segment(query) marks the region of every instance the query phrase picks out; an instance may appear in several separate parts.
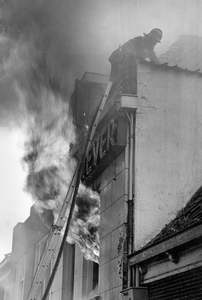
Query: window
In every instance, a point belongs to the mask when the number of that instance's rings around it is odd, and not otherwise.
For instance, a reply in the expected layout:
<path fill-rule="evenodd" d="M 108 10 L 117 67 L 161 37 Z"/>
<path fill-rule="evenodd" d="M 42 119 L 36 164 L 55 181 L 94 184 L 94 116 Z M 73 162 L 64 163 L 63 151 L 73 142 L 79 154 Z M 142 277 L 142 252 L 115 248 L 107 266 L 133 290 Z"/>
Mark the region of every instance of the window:
<path fill-rule="evenodd" d="M 25 275 L 26 263 L 26 256 L 19 260 L 19 261 L 16 266 L 16 290 L 17 300 L 23 300 L 24 290 Z"/>
<path fill-rule="evenodd" d="M 93 290 L 97 287 L 98 283 L 99 275 L 99 265 L 100 264 L 93 262 Z"/>
<path fill-rule="evenodd" d="M 96 291 L 98 287 L 98 283 L 99 269 L 99 264 L 96 263 L 91 261 L 87 261 L 87 293 L 88 295 L 92 295 L 97 292 Z"/>
<path fill-rule="evenodd" d="M 36 246 L 35 251 L 35 274 L 37 270 L 37 268 L 38 266 L 42 255 L 46 245 L 47 237 L 49 236 L 45 236 Z M 42 288 L 37 299 L 41 299 L 45 291 L 48 281 L 49 280 L 52 266 L 52 263 L 51 263 L 48 269 L 45 277 L 43 281 Z M 51 300 L 50 296 L 51 292 L 50 290 L 49 297 L 48 295 L 47 300 Z"/>
<path fill-rule="evenodd" d="M 47 236 L 46 236 L 36 245 L 35 252 L 35 264 L 34 273 L 36 272 L 38 265 L 40 261 L 41 255 L 42 257 L 43 250 L 44 250 L 47 238 Z"/>

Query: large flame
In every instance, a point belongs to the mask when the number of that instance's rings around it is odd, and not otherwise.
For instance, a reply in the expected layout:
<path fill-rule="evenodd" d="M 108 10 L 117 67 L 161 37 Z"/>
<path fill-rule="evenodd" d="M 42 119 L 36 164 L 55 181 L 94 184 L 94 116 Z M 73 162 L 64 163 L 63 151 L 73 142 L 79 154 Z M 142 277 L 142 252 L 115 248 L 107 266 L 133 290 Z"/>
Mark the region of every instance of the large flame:
<path fill-rule="evenodd" d="M 26 185 L 26 189 L 32 196 L 35 202 L 35 206 L 41 213 L 46 209 L 51 209 L 56 221 L 66 195 L 77 162 L 70 154 L 70 145 L 76 142 L 76 138 L 75 129 L 72 123 L 71 111 L 67 99 L 67 91 L 64 87 L 64 83 L 68 70 L 68 64 L 66 64 L 65 55 L 61 55 L 59 59 L 55 55 L 54 40 L 50 38 L 50 33 L 43 30 L 41 34 L 36 21 L 40 21 L 40 13 L 37 14 L 35 10 L 33 15 L 29 13 L 30 19 L 20 14 L 22 26 L 24 20 L 28 28 L 26 32 L 18 33 L 13 37 L 12 30 L 10 34 L 4 34 L 2 40 L 7 50 L 1 58 L 1 76 L 5 78 L 13 78 L 14 87 L 24 119 L 27 139 L 25 145 L 25 155 L 23 159 L 23 164 L 27 167 L 28 173 Z M 78 243 L 86 258 L 98 262 L 99 250 L 99 211 L 100 199 L 98 194 L 80 183 L 75 209 L 67 239 L 68 243 Z M 18 16 L 14 8 L 15 13 L 13 18 L 11 13 L 11 22 L 19 24 Z M 42 41 L 49 42 L 49 47 Z"/>

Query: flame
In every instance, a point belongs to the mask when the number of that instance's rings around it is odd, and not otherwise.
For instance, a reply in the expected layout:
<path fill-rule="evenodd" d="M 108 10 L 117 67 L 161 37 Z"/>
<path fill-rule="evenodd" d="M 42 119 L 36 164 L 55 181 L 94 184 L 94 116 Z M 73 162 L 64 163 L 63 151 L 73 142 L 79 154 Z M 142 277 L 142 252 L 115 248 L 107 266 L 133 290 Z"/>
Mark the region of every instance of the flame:
<path fill-rule="evenodd" d="M 92 191 L 91 189 L 87 188 L 82 184 L 80 184 L 79 189 L 78 196 L 76 202 L 76 207 L 73 219 L 71 225 L 70 233 L 67 240 L 70 243 L 76 242 L 79 246 L 84 255 L 87 260 L 92 260 L 98 263 L 99 251 L 99 235 L 100 213 L 100 198 L 97 192 Z"/>
<path fill-rule="evenodd" d="M 24 161 L 28 167 L 28 178 L 27 176 L 26 190 L 31 193 L 37 208 L 41 213 L 45 209 L 52 209 L 56 221 L 59 214 L 73 174 L 76 166 L 76 160 L 70 156 L 70 145 L 76 141 L 75 129 L 72 123 L 68 104 L 48 90 L 44 88 L 41 92 L 37 93 L 40 109 L 30 111 L 26 108 L 27 120 L 27 132 L 26 153 L 24 157 Z M 99 212 L 100 199 L 98 194 L 80 183 L 78 195 L 76 201 L 76 205 L 67 240 L 70 243 L 78 243 L 86 259 L 89 259 L 98 262 L 99 252 Z M 18 93 L 20 101 L 24 103 L 27 108 L 31 91 L 24 91 L 18 86 L 16 86 L 16 92 Z"/>
<path fill-rule="evenodd" d="M 10 35 L 5 36 L 0 40 L 5 46 L 7 50 L 1 58 L 0 65 L 0 73 L 3 78 L 9 77 L 13 79 L 13 86 L 19 101 L 19 108 L 23 115 L 23 128 L 26 133 L 25 154 L 23 160 L 23 165 L 27 168 L 28 174 L 25 187 L 26 191 L 31 194 L 35 204 L 36 209 L 42 213 L 45 209 L 52 210 L 54 217 L 56 222 L 68 189 L 77 161 L 71 156 L 70 149 L 70 145 L 76 143 L 76 137 L 75 128 L 72 122 L 71 112 L 67 98 L 66 91 L 60 83 L 64 81 L 65 77 L 68 72 L 67 66 L 65 63 L 66 68 L 61 67 L 63 56 L 61 56 L 59 62 L 52 53 L 54 48 L 54 39 L 52 40 L 48 49 L 44 47 L 43 40 L 46 36 L 44 32 L 40 36 L 40 30 L 37 31 L 36 26 L 32 18 L 28 36 L 27 32 L 14 38 Z M 100 199 L 98 194 L 80 183 L 75 209 L 67 239 L 68 243 L 78 243 L 86 258 L 98 262 L 99 250 L 99 213 Z M 68 215 L 69 209 L 68 207 L 66 219 Z M 30 28 L 35 28 L 32 32 Z"/>

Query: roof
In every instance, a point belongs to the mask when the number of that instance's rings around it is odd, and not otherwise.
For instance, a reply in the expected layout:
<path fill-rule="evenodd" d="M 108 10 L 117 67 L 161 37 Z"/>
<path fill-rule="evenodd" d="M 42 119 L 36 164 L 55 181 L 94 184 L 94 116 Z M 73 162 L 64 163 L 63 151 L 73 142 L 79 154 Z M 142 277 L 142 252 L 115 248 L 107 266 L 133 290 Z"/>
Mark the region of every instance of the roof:
<path fill-rule="evenodd" d="M 165 64 L 170 67 L 177 67 L 181 69 L 190 71 L 195 72 L 202 73 L 202 37 L 200 37 L 196 35 L 180 35 L 179 39 L 175 43 L 171 45 L 168 51 L 159 57 L 161 64 Z"/>
<path fill-rule="evenodd" d="M 175 219 L 174 219 L 164 227 L 160 233 L 145 246 L 147 247 L 154 244 L 159 243 L 172 237 L 194 226 L 196 226 L 202 223 L 202 186 L 182 210 L 176 215 Z"/>

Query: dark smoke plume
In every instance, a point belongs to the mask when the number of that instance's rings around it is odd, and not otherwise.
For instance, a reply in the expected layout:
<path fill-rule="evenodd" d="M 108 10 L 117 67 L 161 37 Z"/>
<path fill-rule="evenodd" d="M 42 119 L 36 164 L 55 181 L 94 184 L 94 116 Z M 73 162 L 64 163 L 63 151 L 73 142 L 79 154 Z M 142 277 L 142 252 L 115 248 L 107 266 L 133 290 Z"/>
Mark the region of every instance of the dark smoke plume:
<path fill-rule="evenodd" d="M 10 80 L 15 96 L 9 103 L 8 108 L 13 112 L 14 106 L 18 111 L 18 115 L 22 117 L 26 125 L 27 140 L 25 146 L 25 155 L 23 161 L 28 171 L 26 190 L 32 195 L 37 209 L 42 212 L 46 209 L 51 209 L 56 221 L 68 188 L 71 178 L 75 168 L 76 162 L 70 155 L 70 145 L 76 141 L 75 130 L 72 121 L 68 100 L 75 65 L 74 46 L 74 38 L 73 31 L 67 26 L 71 24 L 71 15 L 67 9 L 71 10 L 71 2 L 68 8 L 65 1 L 45 0 L 35 1 L 31 0 L 14 0 L 3 3 L 2 8 L 2 14 L 6 20 L 6 27 L 3 32 L 2 41 L 4 48 L 1 59 L 1 74 L 4 81 Z M 87 259 L 98 261 L 99 247 L 99 195 L 80 184 L 75 211 L 68 238 L 71 243 L 77 242 Z M 7 107 L 1 102 L 4 112 Z"/>
<path fill-rule="evenodd" d="M 69 96 L 74 83 L 75 75 L 79 67 L 85 61 L 85 57 L 80 53 L 79 57 L 75 48 L 76 44 L 71 12 L 73 8 L 71 1 L 39 0 L 9 0 L 7 1 L 2 1 L 1 10 L 1 15 L 6 24 L 5 28 L 0 38 L 0 87 L 4 94 L 0 98 L 0 104 L 2 117 L 10 116 L 14 118 L 17 112 L 21 118 L 22 117 L 18 101 L 13 92 L 12 81 L 17 75 L 22 87 L 28 84 L 34 95 L 42 85 L 55 92 L 58 92 L 64 96 Z M 34 103 L 32 98 L 30 106 L 37 106 L 39 103 Z M 5 84 L 9 85 L 9 90 L 4 88 Z"/>

